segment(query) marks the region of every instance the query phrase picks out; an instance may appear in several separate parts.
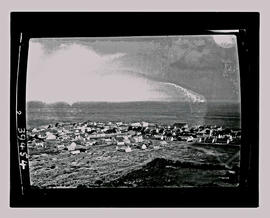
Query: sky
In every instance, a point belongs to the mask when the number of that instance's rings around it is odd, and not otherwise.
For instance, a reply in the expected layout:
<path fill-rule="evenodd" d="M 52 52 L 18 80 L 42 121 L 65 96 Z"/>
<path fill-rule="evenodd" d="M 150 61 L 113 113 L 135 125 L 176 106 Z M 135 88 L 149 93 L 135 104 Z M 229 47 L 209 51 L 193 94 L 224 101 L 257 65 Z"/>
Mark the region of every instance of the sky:
<path fill-rule="evenodd" d="M 232 35 L 219 35 L 211 36 L 179 36 L 147 37 L 91 38 L 35 38 L 30 40 L 27 73 L 27 101 L 41 101 L 48 103 L 63 101 L 71 104 L 80 101 L 105 101 L 114 102 L 137 101 L 182 101 L 195 102 L 218 101 L 239 101 L 239 73 L 236 38 Z"/>

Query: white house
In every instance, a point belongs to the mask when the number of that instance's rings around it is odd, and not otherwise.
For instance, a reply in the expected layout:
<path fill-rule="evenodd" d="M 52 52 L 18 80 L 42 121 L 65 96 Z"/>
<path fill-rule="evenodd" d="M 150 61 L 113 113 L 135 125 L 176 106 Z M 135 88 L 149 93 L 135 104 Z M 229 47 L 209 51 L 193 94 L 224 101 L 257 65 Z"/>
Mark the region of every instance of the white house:
<path fill-rule="evenodd" d="M 143 142 L 143 137 L 141 136 L 137 136 L 132 138 L 135 140 L 133 141 L 138 142 Z"/>
<path fill-rule="evenodd" d="M 161 136 L 160 140 L 161 138 L 161 140 L 165 140 L 165 136 Z"/>
<path fill-rule="evenodd" d="M 63 149 L 66 147 L 63 145 L 57 145 L 57 148 L 62 150 Z"/>
<path fill-rule="evenodd" d="M 138 122 L 136 123 L 132 123 L 131 126 L 136 127 L 140 127 L 142 125 Z"/>
<path fill-rule="evenodd" d="M 116 125 L 119 126 L 123 124 L 123 122 L 116 122 Z"/>
<path fill-rule="evenodd" d="M 149 123 L 147 122 L 142 122 L 142 126 L 144 127 L 148 127 L 149 125 Z"/>
<path fill-rule="evenodd" d="M 85 133 L 86 127 L 82 126 L 81 128 L 81 132 L 84 133 Z"/>
<path fill-rule="evenodd" d="M 36 146 L 44 147 L 44 143 L 42 142 L 36 142 L 35 145 Z"/>
<path fill-rule="evenodd" d="M 145 150 L 147 147 L 144 143 L 141 148 L 141 149 Z"/>
<path fill-rule="evenodd" d="M 88 141 L 86 144 L 86 146 L 91 146 L 96 144 L 96 141 Z"/>
<path fill-rule="evenodd" d="M 35 127 L 32 131 L 33 133 L 38 132 L 38 131 Z"/>
<path fill-rule="evenodd" d="M 47 140 L 55 140 L 56 138 L 56 136 L 52 134 L 48 134 L 47 136 Z"/>
<path fill-rule="evenodd" d="M 190 135 L 187 139 L 186 138 L 187 142 L 191 142 L 195 139 L 191 136 Z"/>
<path fill-rule="evenodd" d="M 128 139 L 129 138 L 123 140 L 123 142 L 127 144 L 130 144 L 132 142 Z"/>
<path fill-rule="evenodd" d="M 124 142 L 120 141 L 122 142 L 119 141 L 118 140 L 117 145 L 122 146 L 120 145 L 125 145 L 125 142 L 123 141 Z"/>
<path fill-rule="evenodd" d="M 130 147 L 127 147 L 125 150 L 125 152 L 131 152 L 132 151 Z"/>
<path fill-rule="evenodd" d="M 71 151 L 71 154 L 75 155 L 73 154 L 79 154 L 80 152 L 80 150 L 72 150 L 74 151 Z"/>
<path fill-rule="evenodd" d="M 74 151 L 76 147 L 76 143 L 74 142 L 72 142 L 70 146 L 67 146 L 67 147 L 69 151 Z"/>

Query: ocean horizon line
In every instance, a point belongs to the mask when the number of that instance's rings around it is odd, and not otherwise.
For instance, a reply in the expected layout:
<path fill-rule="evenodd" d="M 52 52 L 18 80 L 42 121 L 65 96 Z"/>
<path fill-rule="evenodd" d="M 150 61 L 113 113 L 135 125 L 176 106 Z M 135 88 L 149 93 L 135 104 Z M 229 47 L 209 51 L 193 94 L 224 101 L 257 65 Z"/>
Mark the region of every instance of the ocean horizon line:
<path fill-rule="evenodd" d="M 90 104 L 92 103 L 97 104 L 101 103 L 100 104 L 106 103 L 113 104 L 122 103 L 120 104 L 129 103 L 187 103 L 196 104 L 215 103 L 241 103 L 241 101 L 235 100 L 208 100 L 204 102 L 200 102 L 182 101 L 158 101 L 154 100 L 142 101 L 78 101 L 71 103 L 65 101 L 47 102 L 36 100 L 29 100 L 31 101 L 26 101 L 27 105 L 29 103 L 41 103 L 46 105 L 61 104 L 66 104 L 71 106 L 75 104 Z"/>

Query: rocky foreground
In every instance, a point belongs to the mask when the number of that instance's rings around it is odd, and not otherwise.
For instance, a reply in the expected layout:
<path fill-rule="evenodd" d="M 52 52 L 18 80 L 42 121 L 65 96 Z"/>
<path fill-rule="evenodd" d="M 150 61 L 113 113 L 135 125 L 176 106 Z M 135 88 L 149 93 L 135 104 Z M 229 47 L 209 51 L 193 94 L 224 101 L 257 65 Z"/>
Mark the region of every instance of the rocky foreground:
<path fill-rule="evenodd" d="M 123 152 L 118 150 L 113 146 L 101 146 L 91 147 L 86 151 L 75 155 L 67 151 L 31 155 L 30 158 L 31 181 L 32 185 L 41 188 L 47 188 L 108 187 L 168 187 L 213 186 L 235 186 L 238 182 L 238 170 L 239 158 L 234 159 L 229 168 L 224 164 L 239 151 L 239 147 L 230 147 L 226 146 L 214 147 L 212 145 L 206 146 L 175 142 L 171 142 L 161 147 L 151 146 L 144 150 L 140 149 L 134 149 L 130 152 Z M 156 145 L 159 141 L 153 141 Z"/>

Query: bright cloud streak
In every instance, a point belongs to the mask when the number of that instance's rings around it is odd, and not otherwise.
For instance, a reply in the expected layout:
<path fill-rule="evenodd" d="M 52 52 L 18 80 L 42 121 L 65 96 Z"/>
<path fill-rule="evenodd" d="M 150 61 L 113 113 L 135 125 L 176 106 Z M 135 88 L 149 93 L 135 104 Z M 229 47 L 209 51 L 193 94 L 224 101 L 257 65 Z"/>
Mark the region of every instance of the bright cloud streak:
<path fill-rule="evenodd" d="M 213 38 L 216 44 L 220 46 L 221 47 L 225 48 L 229 48 L 233 47 L 236 43 L 236 36 L 234 35 L 214 35 Z"/>

